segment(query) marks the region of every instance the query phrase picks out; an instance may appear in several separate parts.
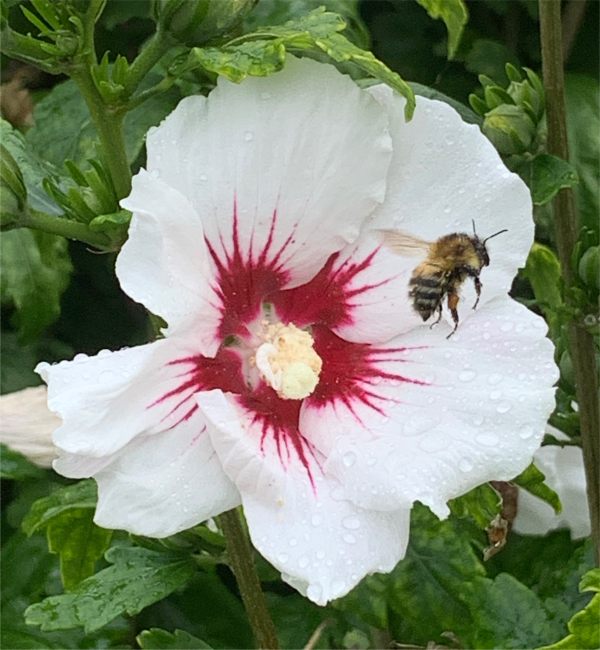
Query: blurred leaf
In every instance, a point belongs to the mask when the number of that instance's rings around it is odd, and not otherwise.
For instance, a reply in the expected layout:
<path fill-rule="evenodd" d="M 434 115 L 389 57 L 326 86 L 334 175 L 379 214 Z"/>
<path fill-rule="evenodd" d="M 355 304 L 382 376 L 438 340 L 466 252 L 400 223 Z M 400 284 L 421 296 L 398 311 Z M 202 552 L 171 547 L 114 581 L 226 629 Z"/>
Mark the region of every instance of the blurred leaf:
<path fill-rule="evenodd" d="M 21 480 L 41 477 L 44 473 L 42 469 L 32 463 L 20 453 L 8 447 L 4 444 L 0 442 L 0 478 L 16 480 Z"/>
<path fill-rule="evenodd" d="M 277 635 L 281 648 L 292 648 L 305 646 L 318 626 L 327 618 L 331 619 L 332 611 L 318 606 L 296 593 L 282 596 L 271 593 L 266 593 L 269 611 L 277 628 Z M 315 648 L 324 648 L 321 642 Z M 354 614 L 360 614 L 355 609 Z"/>
<path fill-rule="evenodd" d="M 468 20 L 468 12 L 463 0 L 416 0 L 424 8 L 433 19 L 442 19 L 445 24 L 448 31 L 448 59 L 452 60 L 460 43 L 463 30 Z"/>
<path fill-rule="evenodd" d="M 532 462 L 529 467 L 513 480 L 514 483 L 550 505 L 554 509 L 555 513 L 560 514 L 562 507 L 558 494 L 545 483 L 545 476 Z"/>
<path fill-rule="evenodd" d="M 519 66 L 519 62 L 515 55 L 504 45 L 496 41 L 488 39 L 478 39 L 474 41 L 471 49 L 465 57 L 465 64 L 467 69 L 471 72 L 478 75 L 483 74 L 504 86 L 508 81 L 505 69 L 506 63 L 510 63 L 515 66 Z"/>
<path fill-rule="evenodd" d="M 231 44 L 221 48 L 193 48 L 184 63 L 176 66 L 178 74 L 199 67 L 225 76 L 232 81 L 238 83 L 248 75 L 265 76 L 283 68 L 286 52 L 323 53 L 338 63 L 351 63 L 367 74 L 386 83 L 407 99 L 405 113 L 408 120 L 414 109 L 414 94 L 408 84 L 397 74 L 393 72 L 371 53 L 356 46 L 340 33 L 345 27 L 345 22 L 340 16 L 320 8 L 304 16 L 279 26 L 261 27 L 257 33 L 243 35 L 244 43 Z"/>
<path fill-rule="evenodd" d="M 588 572 L 582 579 L 580 585 L 580 590 L 596 592 L 593 598 L 583 610 L 575 614 L 568 623 L 569 635 L 560 641 L 549 646 L 545 646 L 542 650 L 596 650 L 600 645 L 600 592 L 600 569 L 596 568 Z"/>
<path fill-rule="evenodd" d="M 579 184 L 574 188 L 578 208 L 582 224 L 598 233 L 599 227 L 598 215 L 600 211 L 600 188 L 598 181 L 600 174 L 600 139 L 596 136 L 600 131 L 600 87 L 597 79 L 581 75 L 567 74 L 565 80 L 567 111 L 567 120 L 570 160 L 579 177 Z"/>
<path fill-rule="evenodd" d="M 441 101 L 448 104 L 457 111 L 465 122 L 481 126 L 483 119 L 467 106 L 456 100 L 433 88 L 418 83 L 410 82 L 408 83 L 416 95 L 422 96 L 427 98 Z"/>
<path fill-rule="evenodd" d="M 479 528 L 485 529 L 500 511 L 502 506 L 502 500 L 500 495 L 487 483 L 475 488 L 466 494 L 451 500 L 448 504 L 453 515 L 462 518 L 469 517 L 473 519 Z"/>
<path fill-rule="evenodd" d="M 530 181 L 529 185 L 531 190 L 533 203 L 537 205 L 543 205 L 551 201 L 558 192 L 564 188 L 577 186 L 578 178 L 576 171 L 571 164 L 557 157 L 547 154 L 539 154 L 531 162 Z"/>
<path fill-rule="evenodd" d="M 29 512 L 22 522 L 22 528 L 27 535 L 31 535 L 35 532 L 45 527 L 56 518 L 72 510 L 95 509 L 97 489 L 95 481 L 88 479 L 56 490 L 48 496 L 34 502 Z"/>
<path fill-rule="evenodd" d="M 0 367 L 0 390 L 2 394 L 16 391 L 28 387 L 39 385 L 41 381 L 39 377 L 33 370 L 38 361 L 35 348 L 31 346 L 19 346 L 16 333 L 3 331 L 0 340 L 1 351 L 0 356 L 2 360 Z"/>
<path fill-rule="evenodd" d="M 156 628 L 152 628 L 137 635 L 136 640 L 140 648 L 144 650 L 165 650 L 169 649 L 176 650 L 199 650 L 212 648 L 208 644 L 184 631 L 177 629 L 172 633 L 162 629 Z"/>
<path fill-rule="evenodd" d="M 36 232 L 25 229 L 18 229 L 3 233 L 1 241 L 2 301 L 14 304 L 16 311 L 16 320 L 21 340 L 27 343 L 39 336 L 43 330 L 57 319 L 60 313 L 60 299 L 68 284 L 72 268 L 68 252 L 67 241 L 63 238 L 41 232 Z"/>
<path fill-rule="evenodd" d="M 25 619 L 28 624 L 41 626 L 43 631 L 75 628 L 82 626 L 89 632 L 99 629 L 121 614 L 135 615 L 149 605 L 160 600 L 187 582 L 196 571 L 195 563 L 188 557 L 151 551 L 139 548 L 113 547 L 106 554 L 106 560 L 113 565 L 85 580 L 72 592 L 47 598 L 41 602 L 31 606 L 26 610 Z"/>
<path fill-rule="evenodd" d="M 534 243 L 529 253 L 523 273 L 530 283 L 532 287 L 536 301 L 544 313 L 551 327 L 554 326 L 553 320 L 562 305 L 561 288 L 561 268 L 557 255 L 548 247 L 542 244 Z"/>
<path fill-rule="evenodd" d="M 411 519 L 411 534 L 406 556 L 389 576 L 388 605 L 395 615 L 390 621 L 395 638 L 409 640 L 413 643 L 425 645 L 430 641 L 440 639 L 443 632 L 452 631 L 460 636 L 461 632 L 470 628 L 472 624 L 472 613 L 463 598 L 465 585 L 485 575 L 484 567 L 472 548 L 466 536 L 459 534 L 459 529 L 452 520 L 439 521 L 428 509 L 418 505 L 413 508 Z"/>
<path fill-rule="evenodd" d="M 471 610 L 473 618 L 473 624 L 468 632 L 460 637 L 464 646 L 481 649 L 494 648 L 513 649 L 532 648 L 555 637 L 560 625 L 553 621 L 536 594 L 512 576 L 508 574 L 500 574 L 492 581 L 488 579 L 479 579 L 470 584 L 465 584 L 466 598 L 473 603 Z"/>
<path fill-rule="evenodd" d="M 578 271 L 580 279 L 589 287 L 596 290 L 600 289 L 600 246 L 592 246 L 584 252 L 578 264 Z"/>
<path fill-rule="evenodd" d="M 94 574 L 96 563 L 103 555 L 110 543 L 112 536 L 112 530 L 101 528 L 95 525 L 93 521 L 93 511 L 87 508 L 79 508 L 66 511 L 55 517 L 49 523 L 47 529 L 47 535 L 49 550 L 54 553 L 58 553 L 60 557 L 60 563 L 61 577 L 64 588 L 68 591 L 73 589 L 84 579 Z"/>
<path fill-rule="evenodd" d="M 26 137 L 29 144 L 38 154 L 53 163 L 57 168 L 61 168 L 65 160 L 70 160 L 82 167 L 87 160 L 101 157 L 95 129 L 90 119 L 86 104 L 75 83 L 70 80 L 57 85 L 36 105 L 34 113 L 35 125 L 28 132 Z M 124 135 L 126 150 L 129 162 L 133 163 L 141 152 L 148 129 L 157 124 L 174 108 L 180 98 L 178 91 L 174 87 L 167 92 L 154 96 L 128 113 L 124 122 Z M 159 73 L 150 72 L 139 89 L 144 90 L 159 82 L 163 78 Z"/>

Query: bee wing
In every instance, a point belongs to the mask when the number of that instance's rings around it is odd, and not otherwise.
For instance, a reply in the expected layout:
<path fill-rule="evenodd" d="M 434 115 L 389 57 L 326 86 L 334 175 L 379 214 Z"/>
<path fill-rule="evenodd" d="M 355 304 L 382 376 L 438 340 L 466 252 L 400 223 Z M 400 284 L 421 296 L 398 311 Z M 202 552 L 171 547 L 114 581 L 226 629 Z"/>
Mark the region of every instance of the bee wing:
<path fill-rule="evenodd" d="M 379 230 L 382 242 L 391 251 L 399 255 L 421 255 L 429 252 L 431 243 L 411 235 L 400 230 L 390 230 Z"/>

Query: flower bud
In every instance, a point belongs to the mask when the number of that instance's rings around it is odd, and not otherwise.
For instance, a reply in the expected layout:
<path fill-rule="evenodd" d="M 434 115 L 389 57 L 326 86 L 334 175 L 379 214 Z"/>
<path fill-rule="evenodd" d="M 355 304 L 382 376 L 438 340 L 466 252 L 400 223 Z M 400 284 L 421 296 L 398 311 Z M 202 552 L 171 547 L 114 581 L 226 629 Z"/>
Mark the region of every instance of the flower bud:
<path fill-rule="evenodd" d="M 176 39 L 189 45 L 198 45 L 212 40 L 232 30 L 243 17 L 255 4 L 257 0 L 154 0 L 153 13 L 159 27 L 172 35 Z"/>
<path fill-rule="evenodd" d="M 492 142 L 501 154 L 513 154 L 524 153 L 529 149 L 536 134 L 536 126 L 530 117 L 521 107 L 503 104 L 489 111 L 485 116 L 482 129 L 485 134 Z"/>
<path fill-rule="evenodd" d="M 600 246 L 591 246 L 582 256 L 578 265 L 578 270 L 580 278 L 589 288 L 600 289 Z"/>
<path fill-rule="evenodd" d="M 26 201 L 27 193 L 21 172 L 16 161 L 6 147 L 0 144 L 0 203 L 1 225 L 4 226 L 8 225 L 14 221 L 16 215 L 20 213 Z"/>

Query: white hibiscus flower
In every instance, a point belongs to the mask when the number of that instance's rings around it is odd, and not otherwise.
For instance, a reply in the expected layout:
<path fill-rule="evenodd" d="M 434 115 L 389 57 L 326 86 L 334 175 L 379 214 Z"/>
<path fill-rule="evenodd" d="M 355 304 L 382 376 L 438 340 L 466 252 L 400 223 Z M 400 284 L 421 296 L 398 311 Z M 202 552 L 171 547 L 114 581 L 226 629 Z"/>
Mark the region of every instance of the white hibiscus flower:
<path fill-rule="evenodd" d="M 517 268 L 523 265 L 533 237 L 530 197 L 524 183 L 506 169 L 490 143 L 445 103 L 419 98 L 413 121 L 404 122 L 404 100 L 382 85 L 365 92 L 331 66 L 290 58 L 283 72 L 235 85 L 223 79 L 208 97 L 188 97 L 147 137 L 148 169 L 139 171 L 124 206 L 133 212 L 129 238 L 116 262 L 122 289 L 168 322 L 165 338 L 140 347 L 38 367 L 49 386 L 49 406 L 64 419 L 54 438 L 62 454 L 54 467 L 67 477 L 94 477 L 100 489 L 95 520 L 99 525 L 157 537 L 169 536 L 242 503 L 254 546 L 282 572 L 283 578 L 320 605 L 346 593 L 368 573 L 391 570 L 406 551 L 411 505 L 418 499 L 442 517 L 448 513 L 446 501 L 489 479 L 510 479 L 526 467 L 539 444 L 552 404 L 556 371 L 544 321 L 506 296 Z M 507 227 L 508 233 L 489 242 L 490 265 L 482 274 L 483 291 L 476 312 L 472 282 L 464 282 L 459 308 L 460 324 L 453 338 L 446 318 L 433 329 L 416 314 L 408 296 L 408 283 L 417 261 L 394 254 L 381 245 L 380 229 L 397 228 L 430 241 L 452 232 L 472 232 L 473 219 L 482 237 Z"/>

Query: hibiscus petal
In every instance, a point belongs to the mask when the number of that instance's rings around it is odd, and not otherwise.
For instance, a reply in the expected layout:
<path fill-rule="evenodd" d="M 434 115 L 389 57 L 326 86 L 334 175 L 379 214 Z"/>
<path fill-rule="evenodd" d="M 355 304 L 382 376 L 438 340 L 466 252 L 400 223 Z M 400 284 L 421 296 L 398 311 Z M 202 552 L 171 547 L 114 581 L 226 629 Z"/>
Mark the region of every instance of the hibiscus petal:
<path fill-rule="evenodd" d="M 62 451 L 77 455 L 73 459 L 58 461 L 58 466 L 73 476 L 84 476 L 87 470 L 94 474 L 105 462 L 98 463 L 85 457 L 107 457 L 118 451 L 139 434 L 165 431 L 188 419 L 198 408 L 193 396 L 196 391 L 222 385 L 226 376 L 229 386 L 238 375 L 241 381 L 239 360 L 233 352 L 225 350 L 214 359 L 205 359 L 197 354 L 196 339 L 191 335 L 187 338 L 173 336 L 137 347 L 116 352 L 103 351 L 94 356 L 78 355 L 71 361 L 63 361 L 56 364 L 40 363 L 36 369 L 48 385 L 48 407 L 62 418 L 62 424 L 54 433 L 54 442 Z"/>
<path fill-rule="evenodd" d="M 116 272 L 123 290 L 131 297 L 165 319 L 169 326 L 167 334 L 193 321 L 199 351 L 211 357 L 220 345 L 217 332 L 221 314 L 214 306 L 215 298 L 209 283 L 211 273 L 201 220 L 187 199 L 174 189 L 142 169 L 133 179 L 131 195 L 120 203 L 133 213 L 128 238 L 117 259 Z"/>
<path fill-rule="evenodd" d="M 310 476 L 297 457 L 286 455 L 283 463 L 280 452 L 272 437 L 263 438 L 261 427 L 257 425 L 252 413 L 241 410 L 232 396 L 226 396 L 219 390 L 198 394 L 197 399 L 209 423 L 208 430 L 225 471 L 239 488 L 253 544 L 282 574 L 283 579 L 320 605 L 345 594 L 367 574 L 377 571 L 389 572 L 404 555 L 408 539 L 410 508 L 400 509 L 394 512 L 374 512 L 357 507 L 346 498 L 340 484 L 334 479 L 323 475 L 317 467 Z"/>
<path fill-rule="evenodd" d="M 363 237 L 371 237 L 374 248 L 379 229 L 399 229 L 424 241 L 434 241 L 445 235 L 460 232 L 473 234 L 473 222 L 481 239 L 504 229 L 509 230 L 486 243 L 491 263 L 481 273 L 482 291 L 479 307 L 494 297 L 508 293 L 518 268 L 523 266 L 532 243 L 534 231 L 531 200 L 528 189 L 521 179 L 506 168 L 496 150 L 475 125 L 465 123 L 454 109 L 442 102 L 419 97 L 413 119 L 409 123 L 404 120 L 404 100 L 385 86 L 379 85 L 368 89 L 388 112 L 394 152 L 388 175 L 388 188 L 385 201 L 376 211 Z M 415 317 L 408 294 L 408 281 L 412 272 L 425 255 L 400 256 L 384 248 L 373 263 L 357 278 L 363 286 L 378 285 L 350 311 L 351 321 L 346 328 L 338 330 L 342 336 L 364 341 L 384 341 L 386 336 L 403 333 L 411 328 Z M 461 320 L 469 317 L 476 297 L 473 282 L 468 280 L 463 283 L 458 311 Z M 367 333 L 368 339 L 355 337 L 358 331 Z M 395 318 L 387 317 L 393 304 Z M 392 279 L 382 286 L 381 279 Z M 365 257 L 361 249 L 357 256 Z"/>
<path fill-rule="evenodd" d="M 111 464 L 94 476 L 98 484 L 98 503 L 94 520 L 99 526 L 115 529 L 123 529 L 136 534 L 162 538 L 188 528 L 240 504 L 239 493 L 224 473 L 207 434 L 202 417 L 198 414 L 170 430 L 156 435 L 138 437 L 121 450 Z"/>
<path fill-rule="evenodd" d="M 371 352 L 362 364 L 348 353 L 338 354 L 336 349 L 320 351 L 325 366 L 321 376 L 327 381 L 329 359 L 338 378 L 305 401 L 300 417 L 300 431 L 327 459 L 323 469 L 339 479 L 354 502 L 361 507 L 393 510 L 419 500 L 432 508 L 440 516 L 448 513 L 446 501 L 490 479 L 509 480 L 526 468 L 543 435 L 544 425 L 554 405 L 554 383 L 558 375 L 553 359 L 553 346 L 543 335 L 546 327 L 543 320 L 509 298 L 500 298 L 490 302 L 462 325 L 452 339 L 446 340 L 450 327 L 442 322 L 432 330 L 424 327 L 394 339 L 379 352 Z"/>
<path fill-rule="evenodd" d="M 248 78 L 240 86 L 220 77 L 217 88 L 207 97 L 186 97 L 158 128 L 150 130 L 147 140 L 148 169 L 189 199 L 201 219 L 216 262 L 226 267 L 229 275 L 252 272 L 257 278 L 268 271 L 273 276 L 275 287 L 303 284 L 317 272 L 329 255 L 357 237 L 362 223 L 385 195 L 385 178 L 391 154 L 386 115 L 379 104 L 331 66 L 289 56 L 284 70 L 266 78 Z"/>

